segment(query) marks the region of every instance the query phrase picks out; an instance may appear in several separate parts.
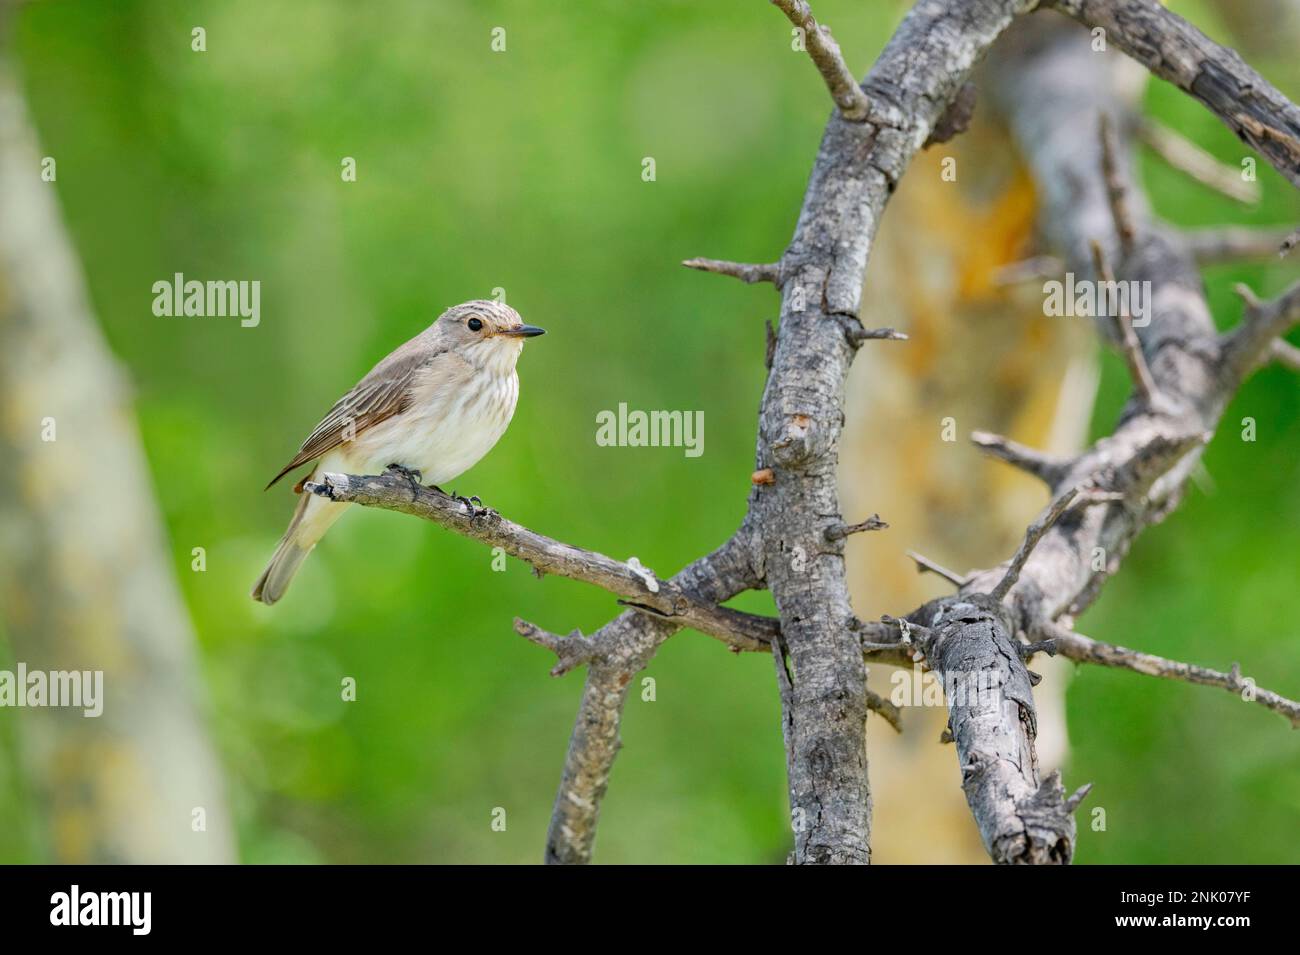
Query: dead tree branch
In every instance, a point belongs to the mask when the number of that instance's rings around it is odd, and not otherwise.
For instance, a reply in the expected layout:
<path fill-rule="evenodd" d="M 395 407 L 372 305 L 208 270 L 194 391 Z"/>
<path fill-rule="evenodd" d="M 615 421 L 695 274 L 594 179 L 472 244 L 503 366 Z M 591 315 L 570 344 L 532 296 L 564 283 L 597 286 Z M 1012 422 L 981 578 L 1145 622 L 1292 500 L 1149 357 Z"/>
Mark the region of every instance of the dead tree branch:
<path fill-rule="evenodd" d="M 1067 800 L 1058 780 L 1039 781 L 1033 745 L 1036 723 L 1028 679 L 1010 642 L 1020 633 L 1038 633 L 1062 615 L 1076 615 L 1089 605 L 1141 529 L 1162 519 L 1177 503 L 1190 469 L 1241 378 L 1234 370 L 1252 367 L 1293 319 L 1291 293 L 1269 306 L 1252 302 L 1240 330 L 1218 339 L 1190 253 L 1176 236 L 1147 222 L 1127 177 L 1128 160 L 1105 128 L 1091 148 L 1076 137 L 1078 115 L 1128 115 L 1134 103 L 1096 67 L 1086 37 L 1037 20 L 1020 26 L 1017 46 L 995 66 L 994 97 L 1009 120 L 1043 195 L 1045 219 L 1068 267 L 1088 274 L 1088 245 L 1106 223 L 1118 237 L 1124 278 L 1151 282 L 1158 322 L 1134 329 L 1151 384 L 1168 401 L 1156 409 L 1139 385 L 1115 432 L 1051 475 L 1055 503 L 1031 529 L 1008 570 L 972 573 L 956 595 L 927 604 L 907 617 L 936 631 L 925 652 L 933 668 L 986 671 L 1004 691 L 965 709 L 950 699 L 951 730 L 961 759 L 967 799 L 992 857 L 999 862 L 1070 861 L 1075 826 L 1070 814 L 1084 791 Z M 1106 506 L 1067 512 L 1072 487 L 1097 488 Z M 1149 8 L 1148 3 L 1072 3 L 1093 21 L 1100 7 Z M 1033 97 L 1018 95 L 1027 82 L 1036 91 Z M 1094 84 L 1079 83 L 1078 76 L 1096 75 Z M 1152 17 L 1173 17 L 1160 7 Z M 1295 110 L 1282 100 L 1280 112 Z"/>
<path fill-rule="evenodd" d="M 968 71 L 1016 15 L 1032 4 L 1013 0 L 974 0 L 960 5 L 919 4 L 904 19 L 862 85 L 873 105 L 870 122 L 849 122 L 836 114 L 827 126 L 792 240 L 782 260 L 786 263 L 777 346 L 760 413 L 757 465 L 773 472 L 773 482 L 754 486 L 750 507 L 762 545 L 766 581 L 780 611 L 794 685 L 783 706 L 783 722 L 789 743 L 790 803 L 796 830 L 794 862 L 860 863 L 869 861 L 869 793 L 865 745 L 865 674 L 860 639 L 853 630 L 841 542 L 827 546 L 825 527 L 840 522 L 836 470 L 845 382 L 858 340 L 846 331 L 859 327 L 862 281 L 876 226 L 899 178 L 967 78 Z"/>
<path fill-rule="evenodd" d="M 621 597 L 633 608 L 716 637 L 734 648 L 748 650 L 765 649 L 779 622 L 721 607 L 680 588 L 673 581 L 661 579 L 631 558 L 624 563 L 594 551 L 588 551 L 536 533 L 505 518 L 490 509 L 474 507 L 438 491 L 416 485 L 403 476 L 392 472 L 376 476 L 324 474 L 319 482 L 304 484 L 304 492 L 319 494 L 337 502 L 354 503 L 417 516 L 492 547 L 500 547 L 507 555 L 525 561 L 538 572 L 581 580 Z"/>
<path fill-rule="evenodd" d="M 1107 39 L 1152 72 L 1200 101 L 1240 138 L 1266 158 L 1292 184 L 1300 187 L 1300 110 L 1234 52 L 1212 40 L 1155 0 L 1045 0 L 1044 6 L 1053 7 L 1089 27 L 1104 29 Z"/>
<path fill-rule="evenodd" d="M 1166 126 L 1146 117 L 1138 123 L 1137 131 L 1141 140 L 1170 165 L 1206 186 L 1241 203 L 1253 205 L 1260 201 L 1260 190 L 1257 182 L 1244 179 L 1240 167 L 1223 163 L 1205 149 Z"/>
<path fill-rule="evenodd" d="M 1245 315 L 1237 326 L 1219 337 L 1218 345 L 1222 370 L 1225 377 L 1225 386 L 1235 389 L 1250 372 L 1272 357 L 1276 342 L 1300 321 L 1300 281 L 1276 299 L 1266 302 L 1260 301 L 1244 284 L 1235 287 L 1245 304 Z"/>
<path fill-rule="evenodd" d="M 584 864 L 591 860 L 600 809 L 620 743 L 619 732 L 623 711 L 634 678 L 650 661 L 660 646 L 681 627 L 679 622 L 628 611 L 586 638 L 591 645 L 587 676 L 563 768 L 547 836 L 545 862 L 553 864 Z M 718 602 L 762 584 L 752 562 L 755 545 L 750 527 L 744 526 L 718 550 L 692 563 L 671 579 L 675 586 L 706 601 Z"/>
<path fill-rule="evenodd" d="M 806 0 L 771 0 L 786 16 L 803 37 L 804 47 L 821 75 L 841 115 L 848 121 L 861 121 L 866 119 L 870 110 L 870 103 L 854 75 L 845 62 L 841 50 L 828 29 L 816 21 Z"/>
<path fill-rule="evenodd" d="M 1294 728 L 1300 728 L 1300 704 L 1269 690 L 1256 686 L 1253 680 L 1242 676 L 1236 664 L 1226 673 L 1145 653 L 1092 639 L 1056 622 L 1045 622 L 1039 626 L 1039 634 L 1053 641 L 1061 655 L 1076 661 L 1123 669 L 1151 676 L 1202 685 L 1221 687 L 1248 702 L 1255 702 L 1285 717 Z"/>
<path fill-rule="evenodd" d="M 1185 234 L 1185 240 L 1197 264 L 1209 265 L 1283 257 L 1282 247 L 1289 237 L 1290 229 L 1237 227 L 1228 226 L 1190 231 Z"/>
<path fill-rule="evenodd" d="M 683 261 L 681 265 L 695 270 L 734 277 L 748 284 L 767 282 L 780 286 L 781 267 L 780 263 L 767 263 L 759 264 L 741 263 L 697 257 Z"/>
<path fill-rule="evenodd" d="M 1127 310 L 1121 306 L 1112 316 L 1124 359 L 1139 400 L 1149 405 L 1158 399 L 1158 393 Z M 1095 272 L 1100 281 L 1109 285 L 1114 283 L 1115 279 L 1100 243 L 1093 241 L 1091 247 Z M 1130 247 L 1132 240 L 1132 225 L 1127 219 L 1127 211 L 1115 209 L 1117 229 L 1122 237 L 1125 228 L 1130 229 L 1129 240 Z M 1103 144 L 1103 156 L 1109 155 L 1111 146 Z M 1125 220 L 1125 226 L 1118 225 L 1122 216 Z"/>
<path fill-rule="evenodd" d="M 1066 456 L 1048 454 L 1011 440 L 1002 436 L 976 430 L 971 435 L 972 442 L 986 453 L 1007 463 L 1043 481 L 1049 488 L 1056 486 L 1068 471 L 1071 460 Z"/>

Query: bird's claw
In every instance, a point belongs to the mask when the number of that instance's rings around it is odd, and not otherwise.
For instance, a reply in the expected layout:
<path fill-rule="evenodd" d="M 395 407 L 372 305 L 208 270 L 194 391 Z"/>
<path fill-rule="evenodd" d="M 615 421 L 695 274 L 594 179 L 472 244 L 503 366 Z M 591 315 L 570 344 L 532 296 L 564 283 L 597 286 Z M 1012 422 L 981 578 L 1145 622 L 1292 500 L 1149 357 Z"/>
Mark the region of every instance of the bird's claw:
<path fill-rule="evenodd" d="M 407 481 L 409 485 L 414 499 L 418 494 L 421 487 L 422 475 L 420 470 L 406 467 L 396 463 L 392 463 L 386 468 L 386 473 L 393 473 L 404 477 Z"/>
<path fill-rule="evenodd" d="M 483 506 L 482 500 L 476 495 L 472 495 L 468 497 L 458 495 L 453 492 L 452 497 L 455 501 L 464 505 L 470 512 L 475 517 L 488 513 L 489 509 Z"/>

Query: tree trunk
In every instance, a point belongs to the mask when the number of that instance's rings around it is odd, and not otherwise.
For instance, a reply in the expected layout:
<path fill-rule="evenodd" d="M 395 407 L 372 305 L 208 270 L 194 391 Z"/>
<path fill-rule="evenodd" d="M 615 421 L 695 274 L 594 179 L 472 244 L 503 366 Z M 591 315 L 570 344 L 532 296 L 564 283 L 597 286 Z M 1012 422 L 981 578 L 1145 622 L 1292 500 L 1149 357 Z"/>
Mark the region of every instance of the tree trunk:
<path fill-rule="evenodd" d="M 234 861 L 234 839 L 219 767 L 200 714 L 194 634 L 176 585 L 156 505 L 142 490 L 150 485 L 145 458 L 132 416 L 127 383 L 95 325 L 75 254 L 59 220 L 54 183 L 42 180 L 42 159 L 17 81 L 0 52 L 0 385 L 0 457 L 4 462 L 0 510 L 0 608 L 15 660 L 31 671 L 103 671 L 103 715 L 88 718 L 79 707 L 6 710 L 6 715 L 20 714 L 20 736 L 35 801 L 47 817 L 49 856 L 64 863 L 221 863 Z"/>

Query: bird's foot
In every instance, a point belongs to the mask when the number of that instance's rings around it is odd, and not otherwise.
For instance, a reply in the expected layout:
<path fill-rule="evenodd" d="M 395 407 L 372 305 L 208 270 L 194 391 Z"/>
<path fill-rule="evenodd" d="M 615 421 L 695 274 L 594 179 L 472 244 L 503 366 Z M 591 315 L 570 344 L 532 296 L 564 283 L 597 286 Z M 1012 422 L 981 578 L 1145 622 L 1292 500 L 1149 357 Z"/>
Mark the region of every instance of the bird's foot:
<path fill-rule="evenodd" d="M 413 501 L 417 497 L 421 486 L 422 475 L 420 470 L 406 467 L 396 463 L 392 463 L 386 468 L 386 473 L 392 473 L 404 477 L 409 484 Z"/>
<path fill-rule="evenodd" d="M 476 517 L 488 514 L 490 509 L 483 506 L 482 500 L 476 495 L 472 495 L 467 497 L 456 494 L 453 490 L 451 497 L 457 502 L 462 504 L 470 511 L 471 515 Z"/>

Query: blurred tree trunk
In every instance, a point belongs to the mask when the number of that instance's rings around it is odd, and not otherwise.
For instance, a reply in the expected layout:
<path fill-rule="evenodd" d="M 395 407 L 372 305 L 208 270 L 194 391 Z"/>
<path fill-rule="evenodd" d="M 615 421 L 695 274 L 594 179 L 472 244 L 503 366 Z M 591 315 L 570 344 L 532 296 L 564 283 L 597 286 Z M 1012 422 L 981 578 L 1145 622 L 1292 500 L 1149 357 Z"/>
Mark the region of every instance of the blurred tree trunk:
<path fill-rule="evenodd" d="M 918 156 L 902 181 L 884 220 L 865 279 L 862 322 L 868 327 L 892 326 L 910 334 L 909 343 L 862 350 L 850 376 L 841 482 L 845 516 L 856 521 L 877 510 L 891 527 L 883 533 L 859 535 L 849 541 L 849 572 L 860 617 L 901 613 L 954 589 L 934 574 L 920 575 L 905 552 L 912 549 L 958 573 L 993 565 L 1014 553 L 1027 525 L 1047 502 L 1041 483 L 976 451 L 969 441 L 972 430 L 993 431 L 1046 451 L 1076 452 L 1086 439 L 1098 379 L 1095 332 L 1089 323 L 1044 317 L 1041 277 L 1018 286 L 998 283 L 998 268 L 1037 255 L 1035 193 L 1010 137 L 982 95 L 969 131 Z M 989 863 L 962 791 L 952 748 L 937 741 L 948 720 L 943 705 L 906 709 L 902 736 L 879 719 L 868 720 L 875 827 L 872 857 L 879 863 Z M 1044 774 L 1061 764 L 1068 752 L 1064 699 L 1070 664 L 1038 657 L 1034 666 L 1047 678 L 1034 690 L 1039 719 L 1038 752 Z M 876 693 L 890 697 L 894 668 L 874 666 L 868 681 Z M 995 58 L 1025 25 L 1016 23 L 989 56 Z M 1115 55 L 1111 67 L 1132 68 L 1141 83 L 1146 73 Z M 1080 118 L 1081 128 L 1094 129 L 1096 118 Z M 956 440 L 943 439 L 948 418 Z"/>
<path fill-rule="evenodd" d="M 200 713 L 194 634 L 174 578 L 155 502 L 142 494 L 151 482 L 131 411 L 127 385 L 95 324 L 75 254 L 60 222 L 53 183 L 42 180 L 42 160 L 15 75 L 0 48 L 0 457 L 4 462 L 0 503 L 0 615 L 16 660 L 33 670 L 103 670 L 104 708 L 97 719 L 76 708 L 3 709 L 0 718 L 17 720 L 30 789 L 47 821 L 49 854 L 58 862 L 207 863 L 235 861 L 234 842 L 220 771 Z"/>

